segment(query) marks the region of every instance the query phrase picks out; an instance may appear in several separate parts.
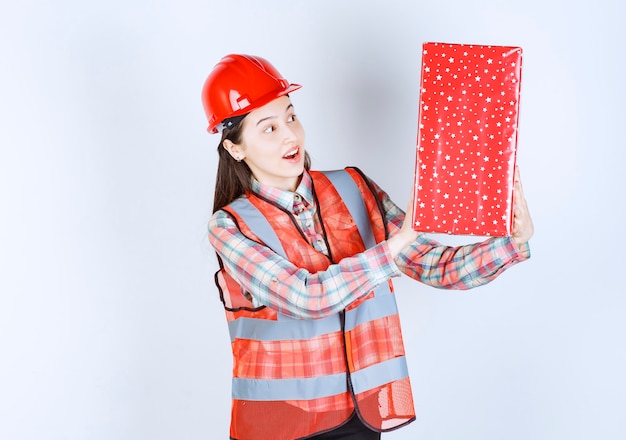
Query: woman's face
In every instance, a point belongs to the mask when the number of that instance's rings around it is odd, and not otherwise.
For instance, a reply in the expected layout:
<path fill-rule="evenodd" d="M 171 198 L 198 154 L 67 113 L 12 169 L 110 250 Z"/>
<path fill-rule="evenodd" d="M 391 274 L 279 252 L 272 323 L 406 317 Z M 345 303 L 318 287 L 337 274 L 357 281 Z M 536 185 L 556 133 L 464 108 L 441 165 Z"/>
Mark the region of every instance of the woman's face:
<path fill-rule="evenodd" d="M 304 170 L 305 153 L 304 146 L 304 129 L 297 118 L 289 97 L 282 96 L 259 108 L 252 111 L 244 118 L 241 135 L 241 141 L 238 145 L 226 140 L 223 146 L 237 159 L 243 159 L 259 182 L 286 190 L 294 191 Z"/>

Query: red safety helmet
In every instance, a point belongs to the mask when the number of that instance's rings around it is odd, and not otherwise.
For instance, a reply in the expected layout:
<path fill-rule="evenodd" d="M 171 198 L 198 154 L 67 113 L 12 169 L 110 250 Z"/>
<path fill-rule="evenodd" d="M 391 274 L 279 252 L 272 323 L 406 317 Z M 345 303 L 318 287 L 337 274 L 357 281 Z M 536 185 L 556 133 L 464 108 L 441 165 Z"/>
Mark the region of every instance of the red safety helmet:
<path fill-rule="evenodd" d="M 209 75 L 204 84 L 202 92 L 202 101 L 208 121 L 208 132 L 217 133 L 220 125 L 225 119 L 243 115 L 301 87 L 297 84 L 290 84 L 267 60 L 256 56 L 237 54 L 231 54 L 222 58 Z"/>

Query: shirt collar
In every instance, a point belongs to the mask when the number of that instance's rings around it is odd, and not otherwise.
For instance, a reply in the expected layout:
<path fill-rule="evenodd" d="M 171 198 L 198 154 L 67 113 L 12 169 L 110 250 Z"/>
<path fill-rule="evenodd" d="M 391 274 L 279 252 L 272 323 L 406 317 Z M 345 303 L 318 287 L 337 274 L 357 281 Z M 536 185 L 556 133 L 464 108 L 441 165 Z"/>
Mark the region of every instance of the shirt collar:
<path fill-rule="evenodd" d="M 302 199 L 305 205 L 309 206 L 313 205 L 313 187 L 312 180 L 308 172 L 305 170 L 295 191 L 296 192 L 282 190 L 278 188 L 267 185 L 261 183 L 253 177 L 252 180 L 252 191 L 262 197 L 274 203 L 291 212 L 294 212 L 294 204 L 298 202 L 298 198 Z"/>

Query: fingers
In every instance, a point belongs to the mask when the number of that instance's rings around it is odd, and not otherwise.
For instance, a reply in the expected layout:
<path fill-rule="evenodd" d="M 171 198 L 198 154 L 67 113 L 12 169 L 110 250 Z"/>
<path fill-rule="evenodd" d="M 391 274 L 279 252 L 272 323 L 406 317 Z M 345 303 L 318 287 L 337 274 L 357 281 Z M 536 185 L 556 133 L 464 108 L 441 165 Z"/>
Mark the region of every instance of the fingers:
<path fill-rule="evenodd" d="M 532 220 L 524 194 L 520 176 L 519 167 L 516 166 L 514 180 L 514 210 L 513 233 L 513 237 L 518 244 L 526 243 L 530 239 L 534 232 L 534 228 Z"/>
<path fill-rule="evenodd" d="M 516 193 L 518 193 L 519 197 L 523 200 L 525 200 L 520 174 L 519 167 L 515 165 L 514 184 Z"/>
<path fill-rule="evenodd" d="M 409 196 L 409 200 L 407 206 L 406 214 L 412 216 L 413 206 L 415 194 L 415 189 L 413 185 L 412 184 L 411 189 Z"/>
<path fill-rule="evenodd" d="M 413 241 L 417 237 L 417 233 L 414 229 L 414 221 L 413 217 L 414 205 L 415 192 L 415 188 L 412 184 L 411 191 L 409 195 L 409 201 L 408 201 L 404 220 L 401 229 L 403 231 L 412 237 Z"/>

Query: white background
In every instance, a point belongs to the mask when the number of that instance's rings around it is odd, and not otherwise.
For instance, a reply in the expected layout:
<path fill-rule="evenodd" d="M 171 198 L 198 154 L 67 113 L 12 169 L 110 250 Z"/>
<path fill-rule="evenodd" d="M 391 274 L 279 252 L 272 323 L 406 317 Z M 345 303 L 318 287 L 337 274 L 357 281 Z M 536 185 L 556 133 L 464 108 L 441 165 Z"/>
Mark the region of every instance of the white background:
<path fill-rule="evenodd" d="M 216 264 L 205 233 L 211 211 L 218 139 L 206 133 L 199 91 L 212 66 L 226 53 L 241 52 L 265 56 L 289 79 L 305 86 L 291 96 L 307 132 L 307 145 L 317 169 L 358 165 L 405 207 L 413 175 L 421 43 L 427 41 L 523 46 L 524 55 L 518 163 L 536 227 L 531 260 L 509 270 L 490 285 L 466 293 L 438 291 L 404 278 L 396 282 L 419 420 L 383 439 L 626 439 L 626 383 L 624 251 L 625 171 L 624 3 L 619 0 L 573 1 L 341 1 L 111 0 L 104 2 L 27 0 L 1 4 L 0 15 L 0 438 L 10 440 L 105 440 L 226 439 L 228 431 L 231 357 L 224 316 L 212 279 Z M 442 236 L 441 241 L 454 244 L 465 239 Z"/>

